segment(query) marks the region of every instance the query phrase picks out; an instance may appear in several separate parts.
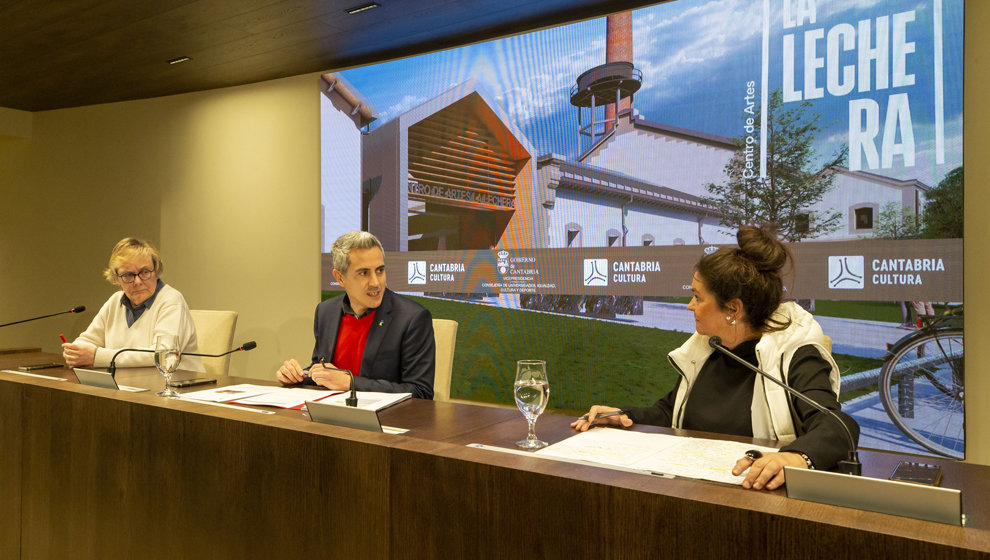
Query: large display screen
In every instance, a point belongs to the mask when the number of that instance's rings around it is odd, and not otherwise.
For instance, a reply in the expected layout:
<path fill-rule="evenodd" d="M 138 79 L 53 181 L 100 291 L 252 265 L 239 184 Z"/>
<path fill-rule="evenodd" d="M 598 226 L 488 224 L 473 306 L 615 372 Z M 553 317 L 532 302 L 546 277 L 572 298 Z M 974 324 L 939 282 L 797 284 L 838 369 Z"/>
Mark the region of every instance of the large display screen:
<path fill-rule="evenodd" d="M 962 107 L 963 0 L 678 0 L 642 9 L 436 53 L 325 74 L 321 79 L 323 288 L 329 294 L 340 289 L 330 273 L 328 250 L 337 235 L 360 228 L 373 232 L 385 246 L 389 288 L 419 299 L 435 316 L 459 321 L 451 397 L 511 403 L 515 360 L 546 359 L 551 383 L 550 408 L 579 411 L 593 404 L 649 405 L 672 389 L 678 376 L 665 357 L 695 330 L 688 304 L 693 267 L 704 254 L 733 243 L 739 225 L 773 222 L 795 256 L 784 294 L 812 312 L 825 331 L 843 374 L 841 402 L 862 427 L 861 447 L 963 457 Z"/>

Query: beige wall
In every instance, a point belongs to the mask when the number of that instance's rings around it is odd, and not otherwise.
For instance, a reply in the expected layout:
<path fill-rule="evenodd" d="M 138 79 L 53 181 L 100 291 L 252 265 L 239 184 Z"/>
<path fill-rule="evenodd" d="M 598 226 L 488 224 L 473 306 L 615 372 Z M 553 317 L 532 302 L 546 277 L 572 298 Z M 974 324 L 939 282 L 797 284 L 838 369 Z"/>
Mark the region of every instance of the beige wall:
<path fill-rule="evenodd" d="M 319 298 L 319 110 L 318 73 L 242 87 L 154 99 L 35 113 L 29 138 L 16 137 L 5 130 L 25 130 L 20 120 L 5 128 L 0 113 L 0 267 L 0 318 L 13 320 L 83 304 L 90 309 L 81 316 L 63 316 L 0 330 L 0 346 L 41 345 L 45 351 L 59 351 L 58 333 L 71 337 L 81 332 L 114 289 L 100 276 L 112 245 L 126 234 L 149 238 L 159 245 L 165 262 L 164 279 L 182 291 L 192 308 L 233 309 L 240 313 L 235 341 L 257 340 L 259 349 L 232 357 L 231 373 L 256 377 L 268 377 L 285 357 L 307 358 L 312 350 L 312 315 Z"/>
<path fill-rule="evenodd" d="M 965 69 L 964 100 L 965 240 L 964 244 L 966 321 L 965 326 L 966 352 L 966 395 L 967 461 L 990 465 L 990 374 L 985 370 L 990 369 L 990 346 L 981 343 L 990 339 L 990 300 L 985 282 L 990 278 L 990 249 L 987 242 L 990 237 L 987 214 L 990 210 L 990 196 L 986 187 L 990 182 L 990 160 L 987 156 L 990 148 L 990 109 L 986 102 L 986 92 L 990 90 L 990 80 L 987 75 L 990 68 L 990 41 L 984 31 L 990 26 L 990 2 L 969 2 L 965 6 Z"/>
<path fill-rule="evenodd" d="M 317 74 L 246 86 L 164 98 L 37 113 L 29 124 L 21 112 L 0 111 L 0 320 L 11 320 L 84 303 L 94 311 L 112 292 L 99 274 L 112 244 L 125 235 L 145 236 L 161 244 L 166 261 L 165 279 L 180 289 L 194 308 L 236 309 L 240 312 L 236 341 L 257 340 L 259 349 L 231 359 L 232 374 L 266 377 L 285 356 L 306 357 L 312 348 L 312 311 L 319 298 L 319 132 Z M 990 348 L 970 341 L 990 340 L 990 302 L 983 283 L 990 275 L 987 252 L 989 196 L 983 187 L 990 183 L 990 160 L 984 153 L 990 140 L 990 108 L 982 101 L 990 87 L 986 72 L 990 42 L 980 30 L 990 28 L 990 2 L 968 2 L 966 8 L 965 160 L 966 178 L 966 258 L 967 416 L 968 460 L 990 465 L 990 374 Z M 61 317 L 0 330 L 0 347 L 41 344 L 46 351 L 58 351 L 57 334 L 76 335 L 89 323 L 92 311 L 81 317 Z"/>

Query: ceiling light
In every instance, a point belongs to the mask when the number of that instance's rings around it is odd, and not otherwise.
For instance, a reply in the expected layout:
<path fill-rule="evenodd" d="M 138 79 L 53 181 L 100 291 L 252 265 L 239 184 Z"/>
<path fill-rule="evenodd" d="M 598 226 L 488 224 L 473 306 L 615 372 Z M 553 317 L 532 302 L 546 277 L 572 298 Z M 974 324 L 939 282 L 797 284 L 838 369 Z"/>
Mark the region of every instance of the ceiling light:
<path fill-rule="evenodd" d="M 368 10 L 379 7 L 381 7 L 381 5 L 375 2 L 372 2 L 365 4 L 345 10 L 346 14 L 352 15 Z"/>
<path fill-rule="evenodd" d="M 172 65 L 182 63 L 191 60 L 191 57 L 186 56 L 182 56 L 177 58 L 169 60 L 167 62 Z"/>

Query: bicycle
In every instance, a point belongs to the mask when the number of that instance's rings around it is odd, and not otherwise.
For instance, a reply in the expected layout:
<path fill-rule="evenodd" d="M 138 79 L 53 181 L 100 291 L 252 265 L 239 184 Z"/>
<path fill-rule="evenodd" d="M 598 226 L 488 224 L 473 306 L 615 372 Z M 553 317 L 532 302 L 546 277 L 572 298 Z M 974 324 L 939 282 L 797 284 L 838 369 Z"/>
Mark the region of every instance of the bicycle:
<path fill-rule="evenodd" d="M 882 405 L 893 422 L 905 435 L 929 451 L 949 458 L 960 459 L 964 457 L 964 372 L 963 317 L 962 307 L 956 307 L 944 316 L 922 316 L 919 330 L 900 339 L 891 347 L 880 372 L 878 388 Z"/>

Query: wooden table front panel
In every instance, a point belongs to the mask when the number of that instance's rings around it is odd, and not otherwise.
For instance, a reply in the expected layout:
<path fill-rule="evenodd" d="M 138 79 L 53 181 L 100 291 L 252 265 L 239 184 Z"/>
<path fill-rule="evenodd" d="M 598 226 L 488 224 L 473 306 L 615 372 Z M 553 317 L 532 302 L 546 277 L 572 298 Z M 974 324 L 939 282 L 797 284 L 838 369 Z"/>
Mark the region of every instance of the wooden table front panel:
<path fill-rule="evenodd" d="M 654 477 L 466 447 L 471 442 L 507 447 L 525 435 L 526 424 L 517 410 L 412 400 L 382 411 L 382 422 L 411 429 L 407 436 L 391 436 L 311 423 L 300 410 L 266 415 L 77 385 L 0 373 L 0 432 L 4 451 L 0 458 L 0 558 L 592 558 L 651 558 L 854 557 L 980 558 L 990 552 L 990 508 L 983 502 L 990 493 L 990 468 L 945 462 L 945 486 L 963 488 L 972 526 L 963 528 L 788 499 L 782 491 L 756 492 L 705 481 Z M 537 435 L 553 443 L 570 436 L 569 417 L 546 415 L 537 422 Z M 864 452 L 864 474 L 883 478 L 903 455 Z M 123 373 L 122 383 L 160 384 L 152 372 Z M 72 378 L 71 371 L 43 371 Z M 251 381 L 225 378 L 222 383 Z"/>

